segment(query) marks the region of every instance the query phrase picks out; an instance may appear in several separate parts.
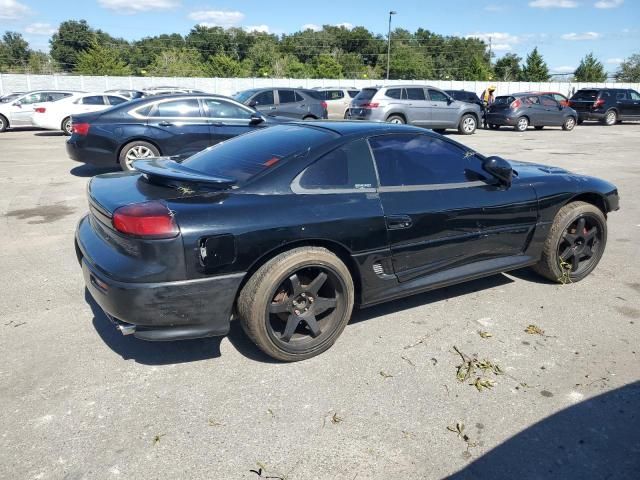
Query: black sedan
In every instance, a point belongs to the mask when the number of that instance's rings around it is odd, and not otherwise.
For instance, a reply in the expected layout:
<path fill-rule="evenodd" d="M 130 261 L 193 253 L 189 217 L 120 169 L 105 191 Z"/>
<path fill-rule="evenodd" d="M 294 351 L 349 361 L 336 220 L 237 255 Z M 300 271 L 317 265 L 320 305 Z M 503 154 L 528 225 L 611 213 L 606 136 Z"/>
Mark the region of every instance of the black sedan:
<path fill-rule="evenodd" d="M 599 179 L 571 173 L 563 169 L 484 156 L 460 144 L 429 131 L 411 126 L 353 122 L 296 122 L 257 131 L 211 147 L 179 163 L 165 157 L 134 162 L 137 172 L 104 174 L 93 178 L 88 189 L 90 212 L 77 226 L 76 246 L 88 291 L 121 331 L 145 340 L 172 340 L 227 334 L 232 316 L 239 319 L 246 333 L 264 352 L 279 360 L 292 361 L 313 357 L 330 347 L 345 328 L 355 304 L 363 307 L 479 277 L 530 266 L 551 281 L 576 282 L 587 276 L 597 265 L 606 247 L 608 213 L 619 208 L 616 186 Z"/>
<path fill-rule="evenodd" d="M 153 96 L 131 101 L 103 111 L 72 116 L 72 135 L 67 142 L 67 152 L 71 159 L 101 167 L 114 167 L 118 165 L 124 170 L 130 170 L 133 160 L 161 156 L 173 156 L 184 158 L 226 139 L 280 122 L 275 118 L 262 115 L 228 97 L 204 94 L 182 94 L 163 96 Z"/>
<path fill-rule="evenodd" d="M 549 95 L 530 93 L 520 93 L 503 96 L 498 96 L 493 103 L 489 106 L 486 115 L 486 121 L 491 129 L 498 129 L 502 126 L 512 126 L 516 131 L 525 132 L 530 125 L 539 131 L 546 126 L 557 126 L 568 131 L 573 130 L 578 120 L 578 113 L 571 108 L 561 104 Z"/>

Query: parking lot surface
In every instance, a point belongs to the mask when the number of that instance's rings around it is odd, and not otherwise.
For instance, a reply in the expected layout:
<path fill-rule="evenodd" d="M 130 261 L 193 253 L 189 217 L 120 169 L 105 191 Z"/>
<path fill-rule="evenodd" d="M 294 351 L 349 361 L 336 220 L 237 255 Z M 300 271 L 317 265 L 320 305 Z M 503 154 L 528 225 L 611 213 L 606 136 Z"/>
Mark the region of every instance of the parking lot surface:
<path fill-rule="evenodd" d="M 470 137 L 451 136 L 483 153 L 555 165 L 615 182 L 620 191 L 622 209 L 609 215 L 609 236 L 605 255 L 595 272 L 579 284 L 550 285 L 529 271 L 495 276 L 358 311 L 334 347 L 318 357 L 294 364 L 272 362 L 248 341 L 236 323 L 228 337 L 171 343 L 148 343 L 119 334 L 86 294 L 72 243 L 76 223 L 87 210 L 86 182 L 97 170 L 69 161 L 64 150 L 65 138 L 56 132 L 25 130 L 0 134 L 0 288 L 0 479 L 206 478 L 211 479 L 277 478 L 296 479 L 462 479 L 585 478 L 637 479 L 640 471 L 640 193 L 640 123 L 610 127 L 584 124 L 572 132 L 550 129 L 517 133 L 511 130 L 481 131 Z M 462 361 L 460 353 L 499 365 L 504 374 L 484 373 L 495 385 L 471 386 L 477 376 L 460 383 L 455 376 Z"/>

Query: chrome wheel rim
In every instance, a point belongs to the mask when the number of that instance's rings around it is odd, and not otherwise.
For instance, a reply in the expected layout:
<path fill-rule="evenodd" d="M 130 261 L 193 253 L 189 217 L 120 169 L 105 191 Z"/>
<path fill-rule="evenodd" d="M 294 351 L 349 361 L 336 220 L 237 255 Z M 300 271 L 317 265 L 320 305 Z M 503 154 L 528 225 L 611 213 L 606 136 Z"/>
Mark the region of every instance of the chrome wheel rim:
<path fill-rule="evenodd" d="M 575 121 L 573 118 L 569 118 L 568 120 L 567 118 L 566 125 L 565 123 L 567 129 L 569 130 L 573 129 L 575 125 Z"/>
<path fill-rule="evenodd" d="M 130 149 L 129 150 L 126 155 L 126 164 L 129 169 L 133 169 L 132 164 L 135 160 L 153 157 L 154 153 L 148 148 L 144 146 L 140 145 L 139 146 L 135 146 Z"/>
<path fill-rule="evenodd" d="M 518 122 L 518 129 L 522 131 L 526 130 L 528 126 L 528 122 L 525 118 L 521 118 Z"/>
<path fill-rule="evenodd" d="M 400 118 L 396 117 L 395 117 L 391 119 L 390 118 L 389 123 L 396 124 L 403 124 L 402 120 Z"/>
<path fill-rule="evenodd" d="M 463 130 L 468 133 L 469 133 L 475 130 L 476 124 L 475 120 L 473 118 L 469 117 L 463 121 Z"/>
<path fill-rule="evenodd" d="M 611 125 L 615 123 L 616 119 L 616 115 L 615 112 L 609 112 L 606 117 L 606 120 L 607 124 Z"/>
<path fill-rule="evenodd" d="M 66 120 L 63 126 L 64 129 L 66 133 L 71 134 L 72 132 L 72 124 L 70 120 Z"/>

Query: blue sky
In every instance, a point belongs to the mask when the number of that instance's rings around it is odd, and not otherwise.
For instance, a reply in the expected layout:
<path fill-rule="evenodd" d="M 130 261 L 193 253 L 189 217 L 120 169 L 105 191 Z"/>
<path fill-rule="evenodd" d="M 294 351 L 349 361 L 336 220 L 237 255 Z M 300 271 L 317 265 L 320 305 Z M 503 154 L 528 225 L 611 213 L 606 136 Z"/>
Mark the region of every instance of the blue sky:
<path fill-rule="evenodd" d="M 608 71 L 615 71 L 619 62 L 634 53 L 640 53 L 640 0 L 397 0 L 393 1 L 365 0 L 311 2 L 290 0 L 81 0 L 66 0 L 62 2 L 47 0 L 0 0 L 0 31 L 12 30 L 21 32 L 34 48 L 46 50 L 51 33 L 61 21 L 69 19 L 86 19 L 92 27 L 102 29 L 113 35 L 131 39 L 163 33 L 187 33 L 193 25 L 200 23 L 224 26 L 239 26 L 280 34 L 298 30 L 305 26 L 312 28 L 325 24 L 362 25 L 375 32 L 386 34 L 389 9 L 396 10 L 392 25 L 413 31 L 420 27 L 442 34 L 472 35 L 487 39 L 491 36 L 496 56 L 512 51 L 523 57 L 537 44 L 553 73 L 562 73 L 574 70 L 583 55 L 591 51 L 603 62 Z"/>

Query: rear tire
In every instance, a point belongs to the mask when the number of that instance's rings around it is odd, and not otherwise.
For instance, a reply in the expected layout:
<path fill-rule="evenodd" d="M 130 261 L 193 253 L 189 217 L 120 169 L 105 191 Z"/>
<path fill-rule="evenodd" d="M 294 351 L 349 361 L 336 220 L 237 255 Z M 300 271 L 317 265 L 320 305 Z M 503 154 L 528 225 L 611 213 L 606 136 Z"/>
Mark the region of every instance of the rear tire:
<path fill-rule="evenodd" d="M 0 133 L 3 132 L 5 132 L 9 125 L 8 120 L 2 115 L 0 115 Z"/>
<path fill-rule="evenodd" d="M 617 113 L 613 110 L 610 110 L 605 113 L 605 116 L 602 122 L 604 125 L 609 126 L 615 125 L 617 122 L 618 117 Z"/>
<path fill-rule="evenodd" d="M 566 131 L 572 131 L 576 125 L 576 121 L 574 117 L 567 117 L 564 122 L 562 126 L 562 129 Z"/>
<path fill-rule="evenodd" d="M 566 283 L 580 281 L 593 271 L 599 262 L 606 246 L 607 234 L 606 218 L 600 209 L 593 205 L 582 201 L 577 201 L 568 204 L 561 208 L 555 218 L 543 247 L 543 252 L 540 262 L 533 267 L 534 271 L 553 282 Z M 560 264 L 564 261 L 564 269 Z"/>
<path fill-rule="evenodd" d="M 280 254 L 267 262 L 253 274 L 240 293 L 237 303 L 237 309 L 242 327 L 251 340 L 266 354 L 280 361 L 299 361 L 318 355 L 330 348 L 342 332 L 350 319 L 354 301 L 354 286 L 349 270 L 339 258 L 327 249 L 318 247 L 300 247 Z"/>
<path fill-rule="evenodd" d="M 523 116 L 518 119 L 515 126 L 514 127 L 515 130 L 519 132 L 524 132 L 528 129 L 529 123 L 529 122 L 528 118 Z"/>
<path fill-rule="evenodd" d="M 463 135 L 470 135 L 476 132 L 477 126 L 477 120 L 475 116 L 470 114 L 466 114 L 462 116 L 462 117 L 458 126 L 458 132 Z"/>
<path fill-rule="evenodd" d="M 62 121 L 61 125 L 61 129 L 66 136 L 70 136 L 72 133 L 72 128 L 71 117 L 67 117 Z"/>
<path fill-rule="evenodd" d="M 315 117 L 311 115 L 307 115 L 302 118 L 303 121 L 316 120 L 316 117 Z"/>
<path fill-rule="evenodd" d="M 149 158 L 160 156 L 159 150 L 153 145 L 144 141 L 134 141 L 124 146 L 119 155 L 119 163 L 123 171 L 133 171 L 132 162 L 138 159 Z"/>
<path fill-rule="evenodd" d="M 402 116 L 398 115 L 390 115 L 387 119 L 386 121 L 389 123 L 398 124 L 405 124 L 406 122 L 405 120 Z"/>

